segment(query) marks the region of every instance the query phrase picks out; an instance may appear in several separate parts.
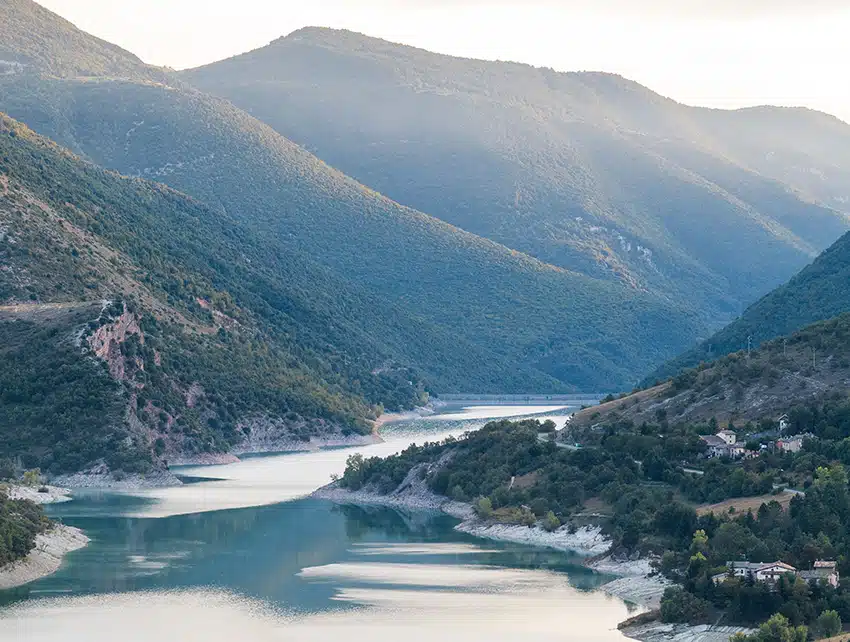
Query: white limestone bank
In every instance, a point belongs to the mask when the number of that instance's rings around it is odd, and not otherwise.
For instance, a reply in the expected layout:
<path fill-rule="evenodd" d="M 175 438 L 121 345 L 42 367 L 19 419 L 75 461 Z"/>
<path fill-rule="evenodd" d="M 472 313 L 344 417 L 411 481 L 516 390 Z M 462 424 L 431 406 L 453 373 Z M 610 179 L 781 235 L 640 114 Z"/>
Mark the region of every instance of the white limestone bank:
<path fill-rule="evenodd" d="M 57 524 L 50 530 L 37 536 L 34 549 L 23 559 L 0 568 L 0 590 L 12 588 L 26 584 L 55 573 L 61 566 L 63 558 L 67 553 L 85 547 L 90 540 L 80 529 Z"/>
<path fill-rule="evenodd" d="M 57 485 L 72 488 L 82 488 L 118 490 L 136 490 L 146 488 L 158 488 L 183 484 L 174 474 L 167 470 L 155 470 L 145 474 L 132 474 L 118 475 L 109 470 L 105 465 L 101 464 L 85 471 L 69 475 L 64 475 L 53 478 L 52 482 Z"/>
<path fill-rule="evenodd" d="M 253 454 L 296 452 L 314 452 L 324 448 L 341 447 L 352 447 L 372 445 L 383 441 L 377 433 L 365 435 L 355 434 L 346 435 L 340 434 L 328 436 L 314 436 L 306 440 L 295 439 L 288 437 L 271 437 L 263 438 L 255 431 L 251 437 L 233 449 L 229 454 L 237 461 L 239 456 Z"/>
<path fill-rule="evenodd" d="M 9 487 L 8 495 L 10 499 L 17 500 L 24 499 L 40 505 L 71 501 L 70 489 L 53 486 L 33 486 L 13 485 Z"/>
<path fill-rule="evenodd" d="M 600 527 L 583 527 L 571 532 L 568 528 L 563 527 L 551 533 L 537 526 L 529 527 L 518 525 L 490 523 L 475 518 L 462 522 L 455 529 L 481 538 L 513 542 L 533 546 L 549 548 L 566 552 L 573 552 L 585 556 L 594 556 L 607 552 L 612 543 L 602 534 Z"/>
<path fill-rule="evenodd" d="M 733 627 L 702 625 L 693 626 L 681 624 L 666 624 L 657 622 L 633 627 L 628 627 L 621 629 L 622 633 L 629 638 L 643 642 L 728 642 L 733 635 L 738 632 L 751 633 L 753 630 L 740 627 Z"/>

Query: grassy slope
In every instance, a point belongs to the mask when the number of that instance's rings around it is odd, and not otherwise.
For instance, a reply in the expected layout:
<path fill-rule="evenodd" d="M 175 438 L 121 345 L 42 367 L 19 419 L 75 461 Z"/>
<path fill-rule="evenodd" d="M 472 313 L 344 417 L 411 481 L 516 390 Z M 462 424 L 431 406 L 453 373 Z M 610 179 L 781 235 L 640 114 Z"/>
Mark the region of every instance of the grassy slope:
<path fill-rule="evenodd" d="M 551 263 L 590 274 L 637 283 L 690 305 L 715 323 L 740 311 L 744 305 L 784 281 L 849 227 L 845 215 L 800 199 L 787 188 L 797 188 L 793 162 L 830 170 L 840 161 L 850 173 L 850 157 L 840 155 L 835 139 L 850 141 L 850 126 L 810 127 L 813 139 L 834 141 L 819 159 L 812 144 L 791 159 L 789 149 L 806 145 L 780 125 L 764 127 L 748 112 L 730 114 L 687 108 L 624 79 L 599 73 L 563 74 L 516 64 L 457 59 L 341 31 L 307 28 L 253 52 L 181 74 L 188 83 L 226 97 L 359 180 L 408 205 Z M 814 194 L 830 207 L 840 206 L 841 172 L 830 173 L 831 194 Z M 758 160 L 780 146 L 783 152 L 772 164 Z"/>
<path fill-rule="evenodd" d="M 795 406 L 818 401 L 830 395 L 846 395 L 850 387 L 850 315 L 846 313 L 832 319 L 810 325 L 784 338 L 780 337 L 764 343 L 747 357 L 746 351 L 736 352 L 705 366 L 683 371 L 670 382 L 583 411 L 574 418 L 575 426 L 590 425 L 627 419 L 639 424 L 656 422 L 663 418 L 670 422 L 706 423 L 714 417 L 722 425 L 731 420 L 739 423 L 764 419 L 775 419 Z"/>

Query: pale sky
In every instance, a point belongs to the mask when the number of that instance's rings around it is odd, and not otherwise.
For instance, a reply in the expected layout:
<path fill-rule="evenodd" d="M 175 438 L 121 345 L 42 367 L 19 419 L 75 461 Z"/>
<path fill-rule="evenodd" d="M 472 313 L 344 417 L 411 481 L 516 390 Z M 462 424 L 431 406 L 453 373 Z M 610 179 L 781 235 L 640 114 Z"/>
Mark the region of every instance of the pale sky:
<path fill-rule="evenodd" d="M 682 102 L 715 107 L 735 107 L 768 104 L 805 106 L 832 113 L 850 122 L 850 83 L 847 78 L 850 55 L 850 0 L 38 0 L 42 4 L 91 33 L 130 50 L 149 63 L 181 69 L 200 65 L 254 49 L 304 26 L 323 26 L 347 29 L 448 54 L 495 60 L 510 60 L 567 71 L 592 70 L 618 73 Z"/>

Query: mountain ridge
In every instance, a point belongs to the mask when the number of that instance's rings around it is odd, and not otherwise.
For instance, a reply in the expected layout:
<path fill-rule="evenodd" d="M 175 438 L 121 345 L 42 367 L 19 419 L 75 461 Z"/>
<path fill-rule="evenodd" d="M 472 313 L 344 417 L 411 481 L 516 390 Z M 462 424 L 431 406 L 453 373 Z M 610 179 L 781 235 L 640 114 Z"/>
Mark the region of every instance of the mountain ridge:
<path fill-rule="evenodd" d="M 835 317 L 809 324 L 790 334 L 777 336 L 746 349 L 736 351 L 709 363 L 703 363 L 695 368 L 683 369 L 666 382 L 581 411 L 572 420 L 576 426 L 583 427 L 629 421 L 636 425 L 664 420 L 672 424 L 682 423 L 708 425 L 712 420 L 720 426 L 765 421 L 772 425 L 783 414 L 797 407 L 818 405 L 831 398 L 845 399 L 850 388 L 850 351 L 847 346 L 850 335 L 850 313 L 845 312 Z"/>
<path fill-rule="evenodd" d="M 306 28 L 254 51 L 178 74 L 187 83 L 225 97 L 348 174 L 397 201 L 550 263 L 650 290 L 703 313 L 707 321 L 735 317 L 744 306 L 788 278 L 849 227 L 848 215 L 833 209 L 844 197 L 839 193 L 824 207 L 804 192 L 802 183 L 782 182 L 789 172 L 765 172 L 764 163 L 744 162 L 725 123 L 730 114 L 683 106 L 623 77 L 597 72 L 556 72 L 519 63 L 500 63 L 447 56 L 346 31 Z M 725 245 L 738 260 L 731 264 L 717 255 Z M 850 141 L 850 127 L 841 133 Z"/>

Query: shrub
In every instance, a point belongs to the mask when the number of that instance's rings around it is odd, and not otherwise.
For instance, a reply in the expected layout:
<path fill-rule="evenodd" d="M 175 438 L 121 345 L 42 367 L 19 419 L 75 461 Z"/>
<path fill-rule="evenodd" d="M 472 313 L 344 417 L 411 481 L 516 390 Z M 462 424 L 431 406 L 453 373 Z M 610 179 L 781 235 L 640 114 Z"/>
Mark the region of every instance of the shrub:
<path fill-rule="evenodd" d="M 560 521 L 553 511 L 548 511 L 543 521 L 543 528 L 549 532 L 553 532 L 557 530 L 561 525 Z"/>

